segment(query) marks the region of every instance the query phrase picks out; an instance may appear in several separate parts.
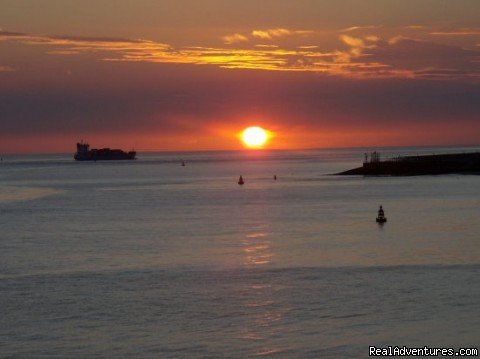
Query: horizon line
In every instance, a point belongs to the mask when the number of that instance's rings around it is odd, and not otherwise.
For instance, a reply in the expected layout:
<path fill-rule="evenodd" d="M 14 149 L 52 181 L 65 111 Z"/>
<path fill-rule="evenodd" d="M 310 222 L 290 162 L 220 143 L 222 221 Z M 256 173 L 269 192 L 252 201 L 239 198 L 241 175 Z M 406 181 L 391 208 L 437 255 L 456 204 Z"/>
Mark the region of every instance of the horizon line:
<path fill-rule="evenodd" d="M 152 149 L 134 150 L 138 153 L 166 153 L 164 154 L 173 153 L 208 153 L 243 152 L 248 153 L 271 152 L 287 152 L 310 151 L 346 150 L 364 150 L 391 149 L 414 148 L 469 148 L 480 147 L 480 143 L 475 144 L 446 144 L 424 145 L 391 145 L 387 146 L 383 145 L 373 146 L 357 146 L 335 147 L 317 147 L 284 149 L 280 148 L 240 149 L 233 149 L 215 150 L 211 149 L 187 150 L 166 150 Z M 2 158 L 6 155 L 65 155 L 72 154 L 73 156 L 74 151 L 70 152 L 0 152 L 0 157 Z"/>

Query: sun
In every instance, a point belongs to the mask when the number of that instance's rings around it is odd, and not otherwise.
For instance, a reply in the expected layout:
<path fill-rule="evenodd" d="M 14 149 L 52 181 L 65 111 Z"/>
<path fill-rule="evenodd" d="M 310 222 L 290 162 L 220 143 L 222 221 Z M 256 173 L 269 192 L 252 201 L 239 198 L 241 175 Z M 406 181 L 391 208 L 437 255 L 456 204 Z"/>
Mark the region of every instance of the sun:
<path fill-rule="evenodd" d="M 268 132 L 263 128 L 256 126 L 246 128 L 243 132 L 241 136 L 242 140 L 247 147 L 254 148 L 260 148 L 264 146 L 269 138 Z"/>

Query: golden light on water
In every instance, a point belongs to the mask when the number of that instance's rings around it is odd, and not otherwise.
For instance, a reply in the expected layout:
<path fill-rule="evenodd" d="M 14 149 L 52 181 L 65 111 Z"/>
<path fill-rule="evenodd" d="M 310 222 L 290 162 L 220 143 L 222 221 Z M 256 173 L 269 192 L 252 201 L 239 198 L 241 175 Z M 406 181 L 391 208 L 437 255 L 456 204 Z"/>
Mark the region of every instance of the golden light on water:
<path fill-rule="evenodd" d="M 267 142 L 270 136 L 268 131 L 260 127 L 256 126 L 252 126 L 245 129 L 242 133 L 241 138 L 246 147 L 253 148 L 262 148 Z"/>

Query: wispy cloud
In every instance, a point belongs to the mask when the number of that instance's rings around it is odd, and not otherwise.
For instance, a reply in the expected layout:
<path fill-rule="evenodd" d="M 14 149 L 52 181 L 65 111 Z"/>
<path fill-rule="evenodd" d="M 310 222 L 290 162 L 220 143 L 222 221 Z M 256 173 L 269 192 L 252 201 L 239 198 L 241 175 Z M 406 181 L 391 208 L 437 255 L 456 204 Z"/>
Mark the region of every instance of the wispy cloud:
<path fill-rule="evenodd" d="M 278 45 L 268 44 L 258 44 L 254 45 L 254 47 L 261 48 L 276 48 L 280 47 Z"/>
<path fill-rule="evenodd" d="M 7 32 L 0 32 L 0 41 L 20 43 L 33 46 L 42 46 L 48 54 L 60 56 L 73 56 L 85 53 L 95 53 L 100 60 L 116 62 L 138 62 L 210 65 L 228 69 L 252 69 L 270 71 L 288 71 L 321 73 L 326 75 L 359 78 L 392 77 L 457 79 L 461 78 L 478 80 L 480 76 L 480 50 L 477 48 L 466 50 L 458 46 L 442 45 L 426 40 L 415 40 L 402 35 L 384 38 L 378 35 L 353 36 L 345 34 L 340 35 L 337 49 L 321 50 L 318 45 L 301 45 L 287 49 L 274 44 L 254 44 L 243 48 L 194 46 L 177 48 L 168 44 L 147 40 L 137 39 L 66 36 L 56 36 L 36 35 Z M 230 46 L 236 42 L 247 42 L 241 34 L 232 34 L 230 39 L 223 38 Z M 292 31 L 284 29 L 277 29 L 268 36 L 287 36 Z M 10 67 L 0 67 L 0 71 L 11 71 Z"/>
<path fill-rule="evenodd" d="M 227 35 L 222 37 L 222 41 L 223 40 L 225 44 L 233 44 L 241 42 L 248 42 L 249 40 L 249 38 L 248 37 L 238 33 L 234 33 L 236 34 Z"/>
<path fill-rule="evenodd" d="M 11 72 L 15 71 L 15 69 L 9 66 L 0 66 L 0 72 Z"/>
<path fill-rule="evenodd" d="M 480 80 L 480 51 L 476 50 L 468 50 L 458 46 L 447 45 L 421 40 L 398 37 L 386 42 L 379 42 L 377 47 L 370 52 L 368 60 L 377 61 L 387 64 L 393 68 L 403 69 L 412 73 L 413 77 L 419 78 L 440 79 L 461 79 Z"/>
<path fill-rule="evenodd" d="M 314 34 L 314 31 L 310 30 L 291 30 L 284 28 L 274 28 L 276 29 L 258 30 L 253 30 L 251 33 L 252 36 L 255 37 L 262 39 L 266 39 L 268 40 L 279 37 L 297 35 L 309 35 Z"/>
<path fill-rule="evenodd" d="M 359 38 L 352 37 L 352 36 L 343 35 L 339 37 L 344 43 L 352 47 L 364 48 L 365 47 L 365 43 L 363 39 Z"/>
<path fill-rule="evenodd" d="M 362 30 L 373 29 L 378 28 L 378 26 L 372 25 L 369 25 L 365 26 L 354 26 L 350 27 L 340 30 L 340 32 L 353 32 L 358 30 Z"/>
<path fill-rule="evenodd" d="M 31 45 L 39 45 L 63 48 L 68 50 L 61 50 L 62 52 L 70 54 L 86 52 L 119 51 L 124 51 L 143 49 L 168 49 L 169 45 L 147 40 L 118 38 L 96 37 L 62 36 L 56 35 L 44 35 L 28 34 L 0 31 L 0 42 L 5 41 L 16 42 Z"/>
<path fill-rule="evenodd" d="M 463 28 L 461 29 L 450 30 L 436 31 L 430 32 L 430 35 L 439 36 L 480 36 L 480 29 L 475 29 Z"/>
<path fill-rule="evenodd" d="M 419 29 L 423 29 L 426 27 L 422 25 L 417 25 L 413 24 L 411 25 L 407 25 L 406 28 L 410 29 L 421 30 Z"/>
<path fill-rule="evenodd" d="M 360 57 L 363 53 L 364 49 L 369 49 L 376 47 L 375 43 L 380 39 L 376 36 L 366 36 L 362 38 L 345 35 L 341 35 L 340 38 L 342 42 L 350 47 L 349 53 L 354 57 Z"/>

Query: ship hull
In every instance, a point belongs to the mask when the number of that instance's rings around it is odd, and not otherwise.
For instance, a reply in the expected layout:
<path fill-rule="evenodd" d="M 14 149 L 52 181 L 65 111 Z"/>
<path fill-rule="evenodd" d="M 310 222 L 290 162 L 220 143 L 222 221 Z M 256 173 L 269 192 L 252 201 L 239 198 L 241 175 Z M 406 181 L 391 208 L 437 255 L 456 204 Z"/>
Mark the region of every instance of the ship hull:
<path fill-rule="evenodd" d="M 136 152 L 133 151 L 128 153 L 120 150 L 114 150 L 104 151 L 92 150 L 85 153 L 76 153 L 73 158 L 77 161 L 101 161 L 124 160 L 136 160 Z"/>
<path fill-rule="evenodd" d="M 126 160 L 135 160 L 136 158 L 134 154 L 133 156 L 127 155 L 129 156 L 124 156 L 118 157 L 120 156 L 110 157 L 110 156 L 86 157 L 74 156 L 75 161 L 107 161 Z"/>

